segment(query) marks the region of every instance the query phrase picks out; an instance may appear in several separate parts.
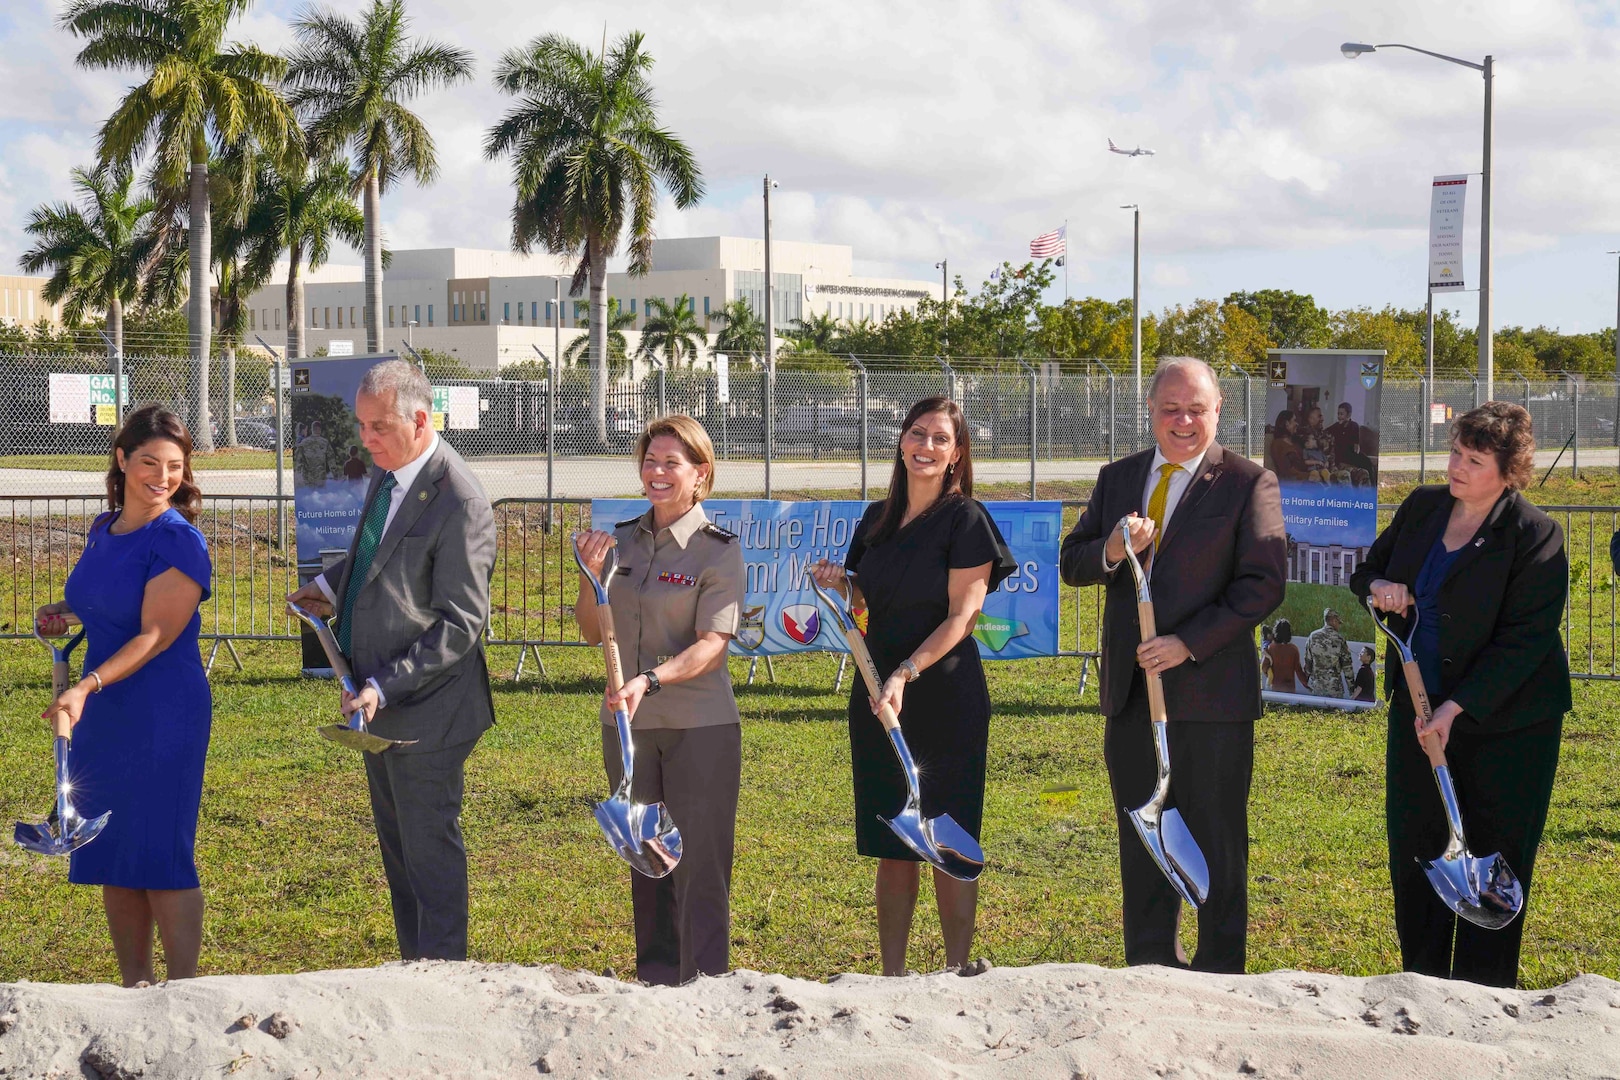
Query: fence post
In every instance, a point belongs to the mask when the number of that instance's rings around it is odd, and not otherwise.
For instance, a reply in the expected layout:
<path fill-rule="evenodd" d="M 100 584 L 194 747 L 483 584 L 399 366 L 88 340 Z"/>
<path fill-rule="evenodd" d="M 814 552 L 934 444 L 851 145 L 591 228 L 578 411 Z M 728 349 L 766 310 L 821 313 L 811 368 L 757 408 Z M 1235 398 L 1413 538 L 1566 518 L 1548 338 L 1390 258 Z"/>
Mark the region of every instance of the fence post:
<path fill-rule="evenodd" d="M 1426 483 L 1426 455 L 1429 438 L 1431 384 L 1428 376 L 1420 375 L 1419 424 L 1418 422 L 1420 471 L 1419 481 L 1420 485 Z"/>
<path fill-rule="evenodd" d="M 1109 461 L 1113 461 L 1115 408 L 1114 397 L 1114 374 L 1111 368 L 1103 361 L 1099 359 L 1088 360 L 1087 376 L 1088 403 L 1091 384 L 1091 374 L 1090 365 L 1095 364 L 1102 367 L 1107 374 L 1108 384 L 1108 427 L 1106 444 Z"/>
<path fill-rule="evenodd" d="M 549 529 L 554 508 L 550 501 L 554 498 L 554 435 L 555 423 L 554 392 L 558 373 L 555 359 L 549 358 L 537 345 L 530 343 L 533 349 L 546 364 L 547 370 L 547 377 L 545 381 L 546 423 L 547 500 L 547 529 Z"/>
<path fill-rule="evenodd" d="M 275 415 L 273 428 L 276 447 L 276 531 L 278 548 L 285 550 L 284 519 L 284 471 L 285 441 L 283 422 L 283 362 L 280 352 L 265 341 L 261 335 L 255 335 L 255 340 L 272 355 L 273 365 L 272 374 L 274 381 L 273 404 Z M 122 387 L 122 363 L 120 357 L 117 384 L 114 391 L 121 397 Z"/>
<path fill-rule="evenodd" d="M 1566 377 L 1570 383 L 1572 394 L 1572 459 L 1571 474 L 1572 478 L 1578 478 L 1579 473 L 1580 417 L 1580 384 L 1574 376 L 1566 372 Z"/>
<path fill-rule="evenodd" d="M 1471 377 L 1473 385 L 1473 408 L 1477 409 L 1481 405 L 1480 396 L 1480 386 L 1479 377 L 1476 375 Z"/>
<path fill-rule="evenodd" d="M 769 352 L 765 355 L 762 378 L 763 382 L 762 425 L 764 464 L 764 499 L 770 499 L 772 494 L 772 446 L 774 434 L 774 371 Z"/>
<path fill-rule="evenodd" d="M 860 410 L 858 430 L 860 473 L 860 497 L 864 502 L 868 497 L 868 377 L 867 368 L 851 353 L 848 360 L 857 367 L 857 398 Z"/>
<path fill-rule="evenodd" d="M 657 390 L 659 417 L 661 418 L 668 415 L 667 398 L 666 365 L 660 364 L 657 368 Z"/>
<path fill-rule="evenodd" d="M 936 362 L 940 364 L 944 378 L 944 391 L 947 398 L 954 401 L 956 397 L 955 390 L 955 373 L 953 368 L 942 356 L 935 356 Z"/>
<path fill-rule="evenodd" d="M 1038 445 L 1037 434 L 1039 384 L 1036 379 L 1036 371 L 1021 358 L 1016 358 L 1019 365 L 1028 375 L 1030 386 L 1029 420 L 1030 460 L 1030 498 L 1032 502 L 1037 499 L 1037 461 Z"/>

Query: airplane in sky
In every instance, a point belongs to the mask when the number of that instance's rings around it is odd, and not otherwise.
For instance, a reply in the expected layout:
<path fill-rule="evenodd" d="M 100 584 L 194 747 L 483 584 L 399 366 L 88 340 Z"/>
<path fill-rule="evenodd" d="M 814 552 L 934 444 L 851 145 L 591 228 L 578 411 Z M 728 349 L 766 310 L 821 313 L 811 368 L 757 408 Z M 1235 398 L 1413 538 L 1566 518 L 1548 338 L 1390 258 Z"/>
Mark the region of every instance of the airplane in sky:
<path fill-rule="evenodd" d="M 1134 149 L 1124 149 L 1117 146 L 1110 137 L 1108 141 L 1108 147 L 1111 152 L 1127 156 L 1153 156 L 1156 152 L 1151 149 L 1144 149 L 1139 146 Z"/>

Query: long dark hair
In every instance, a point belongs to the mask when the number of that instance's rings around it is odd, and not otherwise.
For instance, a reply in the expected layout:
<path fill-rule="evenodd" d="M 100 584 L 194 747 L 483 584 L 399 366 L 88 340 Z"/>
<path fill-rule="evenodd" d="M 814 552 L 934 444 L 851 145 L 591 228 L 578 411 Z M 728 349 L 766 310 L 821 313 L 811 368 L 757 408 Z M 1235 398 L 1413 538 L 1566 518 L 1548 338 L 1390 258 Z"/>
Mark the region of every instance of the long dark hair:
<path fill-rule="evenodd" d="M 183 456 L 182 481 L 170 499 L 171 506 L 194 525 L 199 515 L 201 493 L 194 481 L 191 462 L 193 443 L 187 428 L 176 414 L 160 404 L 151 404 L 129 413 L 114 438 L 109 455 L 109 469 L 105 480 L 109 509 L 116 513 L 124 504 L 125 475 L 118 462 L 118 451 L 123 450 L 126 460 L 140 447 L 156 439 L 172 442 L 181 448 Z"/>
<path fill-rule="evenodd" d="M 901 439 L 921 417 L 943 412 L 952 424 L 960 456 L 953 467 L 949 467 L 939 496 L 933 505 L 937 506 L 953 498 L 972 498 L 972 468 L 969 426 L 959 405 L 948 397 L 934 396 L 919 400 L 909 411 L 901 428 Z M 899 530 L 908 510 L 908 474 L 901 447 L 897 442 L 889 489 L 874 534 L 865 541 L 868 545 L 883 543 Z"/>

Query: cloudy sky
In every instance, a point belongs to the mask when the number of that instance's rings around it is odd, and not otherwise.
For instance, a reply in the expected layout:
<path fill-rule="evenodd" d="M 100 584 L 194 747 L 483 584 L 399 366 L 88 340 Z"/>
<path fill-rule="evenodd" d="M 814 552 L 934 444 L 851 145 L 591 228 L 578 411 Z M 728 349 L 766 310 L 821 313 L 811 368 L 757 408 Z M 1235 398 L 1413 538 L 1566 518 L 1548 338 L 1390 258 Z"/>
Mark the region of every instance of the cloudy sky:
<path fill-rule="evenodd" d="M 632 28 L 645 31 L 665 121 L 696 149 L 709 191 L 699 208 L 660 213 L 660 235 L 760 234 L 760 174 L 780 180 L 774 204 L 777 237 L 852 244 L 861 272 L 930 278 L 941 257 L 974 288 L 1001 259 L 1024 260 L 1031 237 L 1068 221 L 1073 295 L 1129 296 L 1132 201 L 1143 206 L 1143 301 L 1150 309 L 1240 289 L 1295 288 L 1330 306 L 1423 306 L 1430 177 L 1480 169 L 1482 82 L 1477 72 L 1395 49 L 1347 62 L 1337 48 L 1345 40 L 1410 43 L 1474 60 L 1496 55 L 1495 229 L 1497 325 L 1542 323 L 1580 332 L 1614 324 L 1620 220 L 1615 178 L 1620 169 L 1620 0 L 1318 0 L 1166 0 L 1160 3 L 736 2 L 537 5 L 480 0 L 412 0 L 417 32 L 471 49 L 479 66 L 477 83 L 434 93 L 418 102 L 438 141 L 443 177 L 430 189 L 401 188 L 384 202 L 392 246 L 506 246 L 509 171 L 481 158 L 481 135 L 507 105 L 489 79 L 500 52 L 549 31 L 597 44 Z M 0 22 L 0 264 L 11 267 L 26 241 L 20 228 L 30 207 L 69 195 L 68 168 L 91 160 L 95 130 L 133 75 L 76 70 L 77 42 L 55 28 L 55 0 L 5 0 Z M 259 0 L 234 36 L 276 49 L 287 45 L 294 0 Z M 1154 158 L 1124 158 L 1106 153 L 1106 139 L 1156 149 Z M 1469 188 L 1471 284 L 1477 256 L 1478 186 Z M 1452 305 L 1472 325 L 1476 300 L 1471 294 Z"/>

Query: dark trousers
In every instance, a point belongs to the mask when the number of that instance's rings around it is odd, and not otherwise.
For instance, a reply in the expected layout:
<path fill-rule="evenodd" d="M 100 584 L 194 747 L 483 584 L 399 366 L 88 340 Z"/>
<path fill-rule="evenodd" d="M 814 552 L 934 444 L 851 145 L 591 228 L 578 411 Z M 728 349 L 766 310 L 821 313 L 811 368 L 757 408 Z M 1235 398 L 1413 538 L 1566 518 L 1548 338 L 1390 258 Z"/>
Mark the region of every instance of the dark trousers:
<path fill-rule="evenodd" d="M 391 749 L 380 754 L 364 754 L 374 820 L 390 894 L 401 958 L 466 960 L 468 929 L 468 880 L 466 855 L 459 822 L 463 794 L 464 764 L 476 743 L 476 739 L 440 751 L 406 754 Z"/>
<path fill-rule="evenodd" d="M 1544 829 L 1559 755 L 1562 719 L 1496 735 L 1474 735 L 1453 731 L 1446 752 L 1461 811 L 1469 849 L 1476 856 L 1502 853 L 1525 890 L 1525 911 L 1500 930 L 1485 930 L 1457 917 L 1435 894 L 1418 860 L 1434 859 L 1445 848 L 1449 835 L 1433 772 L 1416 738 L 1410 706 L 1395 703 L 1389 711 L 1386 757 L 1386 819 L 1395 920 L 1405 970 L 1502 987 L 1516 986 L 1520 951 L 1536 851 Z"/>
<path fill-rule="evenodd" d="M 718 975 L 729 971 L 730 920 L 729 897 L 735 841 L 735 820 L 740 788 L 741 747 L 740 724 L 678 730 L 660 729 L 634 732 L 635 764 L 632 798 L 641 803 L 663 801 L 682 838 L 682 856 L 673 872 L 658 880 L 630 871 L 638 979 L 653 985 L 679 985 L 701 974 Z M 622 775 L 616 727 L 603 727 L 603 758 L 611 787 L 616 788 Z"/>
<path fill-rule="evenodd" d="M 1206 860 L 1210 875 L 1210 895 L 1198 912 L 1198 941 L 1192 969 L 1241 974 L 1246 966 L 1248 831 L 1247 805 L 1253 770 L 1254 728 L 1252 722 L 1172 721 L 1167 728 L 1173 777 L 1167 807 L 1177 807 Z M 1145 687 L 1138 673 L 1124 711 L 1106 721 L 1104 754 L 1116 809 L 1122 882 L 1125 958 L 1128 965 L 1155 964 L 1183 967 L 1177 953 L 1177 930 L 1183 902 L 1150 855 L 1129 818 L 1129 812 L 1148 801 L 1157 782 L 1157 771 Z"/>

